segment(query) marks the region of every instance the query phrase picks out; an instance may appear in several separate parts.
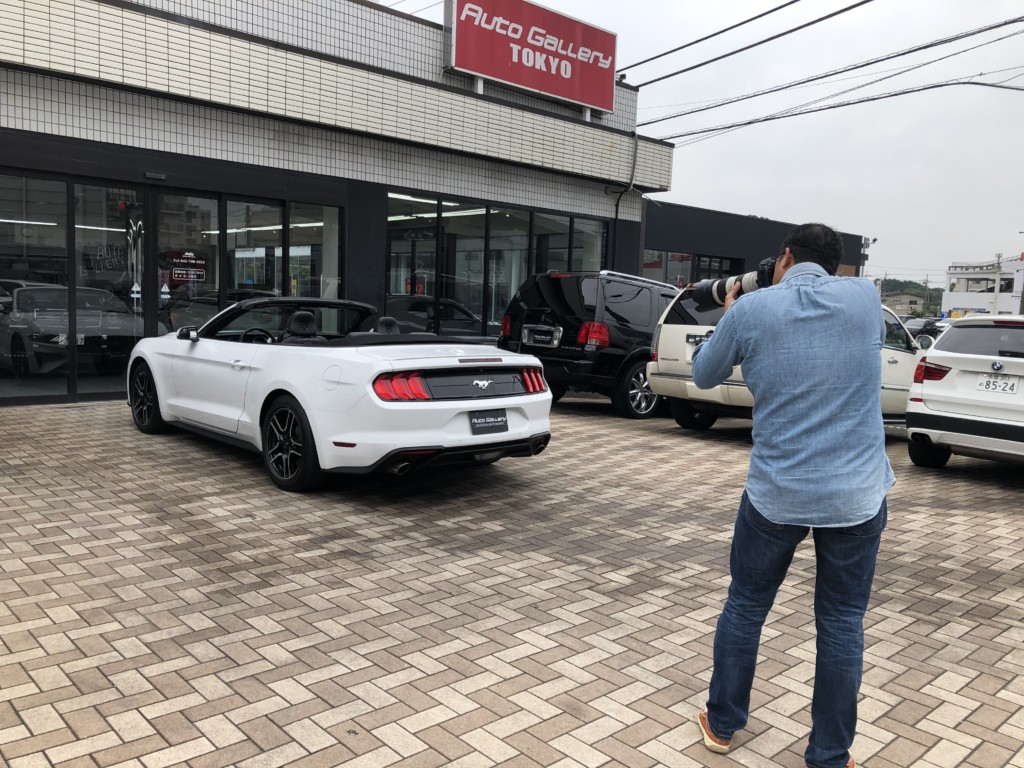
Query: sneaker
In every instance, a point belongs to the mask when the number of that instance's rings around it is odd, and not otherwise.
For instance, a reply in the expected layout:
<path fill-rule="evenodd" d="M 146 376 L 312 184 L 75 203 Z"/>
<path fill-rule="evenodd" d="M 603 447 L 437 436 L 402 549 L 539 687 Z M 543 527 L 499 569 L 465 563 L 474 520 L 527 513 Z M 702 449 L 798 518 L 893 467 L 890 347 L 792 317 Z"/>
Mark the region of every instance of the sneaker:
<path fill-rule="evenodd" d="M 723 739 L 715 735 L 710 726 L 707 715 L 706 709 L 702 709 L 699 713 L 698 718 L 698 723 L 702 733 L 704 745 L 711 751 L 722 754 L 728 753 L 731 747 L 731 740 Z"/>

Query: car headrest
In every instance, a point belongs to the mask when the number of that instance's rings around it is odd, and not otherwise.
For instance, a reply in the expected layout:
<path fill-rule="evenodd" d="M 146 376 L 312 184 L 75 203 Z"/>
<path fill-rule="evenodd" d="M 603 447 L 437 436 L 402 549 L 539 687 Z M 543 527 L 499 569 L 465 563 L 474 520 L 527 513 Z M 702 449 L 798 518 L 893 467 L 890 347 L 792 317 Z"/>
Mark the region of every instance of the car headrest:
<path fill-rule="evenodd" d="M 395 318 L 388 316 L 381 316 L 378 320 L 373 331 L 380 334 L 400 334 L 400 328 L 398 322 Z"/>
<path fill-rule="evenodd" d="M 315 316 L 309 311 L 300 310 L 295 312 L 289 317 L 287 325 L 287 331 L 292 334 L 298 336 L 315 336 L 317 333 Z"/>

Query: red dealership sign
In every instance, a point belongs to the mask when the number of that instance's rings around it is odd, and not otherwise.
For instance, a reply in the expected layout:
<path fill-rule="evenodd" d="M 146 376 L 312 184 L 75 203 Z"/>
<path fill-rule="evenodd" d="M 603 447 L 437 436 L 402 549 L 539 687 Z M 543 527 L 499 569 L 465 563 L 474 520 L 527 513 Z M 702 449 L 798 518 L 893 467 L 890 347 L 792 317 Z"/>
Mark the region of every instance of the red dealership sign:
<path fill-rule="evenodd" d="M 609 112 L 614 108 L 616 35 L 522 0 L 452 0 L 452 66 L 459 70 Z"/>

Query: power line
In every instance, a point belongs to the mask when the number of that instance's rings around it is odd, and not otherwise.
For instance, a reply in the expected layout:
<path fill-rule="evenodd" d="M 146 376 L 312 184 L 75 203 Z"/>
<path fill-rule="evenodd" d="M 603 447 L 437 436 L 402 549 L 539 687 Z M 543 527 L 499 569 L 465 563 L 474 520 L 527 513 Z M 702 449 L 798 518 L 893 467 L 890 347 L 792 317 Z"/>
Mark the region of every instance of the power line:
<path fill-rule="evenodd" d="M 636 127 L 642 127 L 726 105 L 785 90 L 828 78 L 832 76 L 858 70 L 872 65 L 957 41 L 1012 24 L 1024 22 L 1024 17 L 1016 17 L 1011 19 L 966 32 L 933 41 L 845 67 L 741 96 L 723 100 L 711 104 L 638 123 Z"/>
<path fill-rule="evenodd" d="M 410 15 L 415 15 L 438 5 L 441 5 L 444 0 L 440 0 L 411 13 Z"/>
<path fill-rule="evenodd" d="M 860 0 L 860 1 L 837 11 L 786 31 L 769 37 L 757 42 L 733 51 L 663 76 L 642 83 L 637 86 L 639 88 L 706 66 L 710 64 L 738 54 L 822 22 L 842 14 L 873 1 L 874 0 Z"/>
<path fill-rule="evenodd" d="M 650 62 L 693 46 L 711 39 L 720 35 L 738 28 L 784 8 L 794 4 L 801 0 L 789 0 L 789 1 L 770 10 L 718 31 L 668 51 L 664 52 L 643 60 L 619 69 L 618 72 L 621 73 L 625 71 Z"/>
<path fill-rule="evenodd" d="M 663 137 L 662 140 L 681 138 L 773 121 L 785 118 L 825 111 L 833 109 L 887 99 L 899 96 L 947 87 L 962 85 L 989 87 L 1024 92 L 1024 87 L 1007 86 L 999 83 L 974 82 L 963 80 L 944 82 L 871 96 L 821 107 L 783 114 L 771 115 L 746 121 L 715 127 L 690 131 Z"/>

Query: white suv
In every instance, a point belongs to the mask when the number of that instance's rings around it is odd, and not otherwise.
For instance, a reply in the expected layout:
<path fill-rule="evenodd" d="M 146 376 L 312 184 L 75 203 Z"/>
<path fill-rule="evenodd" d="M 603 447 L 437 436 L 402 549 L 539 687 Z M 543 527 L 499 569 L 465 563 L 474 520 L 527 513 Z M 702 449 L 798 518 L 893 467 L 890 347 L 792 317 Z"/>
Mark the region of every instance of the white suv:
<path fill-rule="evenodd" d="M 907 410 L 908 454 L 915 465 L 932 468 L 943 468 L 952 454 L 999 460 L 1023 461 L 1024 454 L 1024 315 L 974 315 L 955 320 L 920 360 L 915 373 Z"/>
<path fill-rule="evenodd" d="M 652 343 L 652 359 L 647 368 L 648 381 L 653 392 L 667 397 L 673 417 L 680 426 L 689 429 L 709 429 L 720 416 L 751 418 L 753 398 L 743 379 L 739 368 L 721 385 L 708 389 L 699 389 L 692 381 L 692 358 L 694 349 L 713 329 L 722 315 L 721 307 L 700 311 L 692 298 L 680 293 L 662 316 Z M 909 391 L 920 351 L 931 345 L 932 339 L 923 337 L 915 341 L 895 314 L 883 306 L 886 338 L 882 353 L 883 368 L 882 399 L 883 420 L 888 432 L 902 435 Z M 841 354 L 842 342 L 837 340 L 837 354 Z"/>

